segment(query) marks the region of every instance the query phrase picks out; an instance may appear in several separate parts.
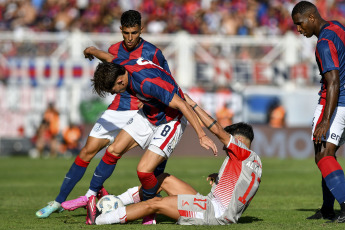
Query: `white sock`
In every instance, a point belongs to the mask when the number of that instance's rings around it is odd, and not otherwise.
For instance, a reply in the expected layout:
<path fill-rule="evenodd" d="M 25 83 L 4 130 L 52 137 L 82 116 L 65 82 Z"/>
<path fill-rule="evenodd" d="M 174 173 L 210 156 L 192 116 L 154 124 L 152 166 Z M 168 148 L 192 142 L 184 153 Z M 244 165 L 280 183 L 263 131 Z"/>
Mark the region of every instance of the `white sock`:
<path fill-rule="evenodd" d="M 121 207 L 117 209 L 110 212 L 105 213 L 98 216 L 95 221 L 96 225 L 114 224 L 119 223 L 125 223 L 127 222 L 126 207 Z"/>
<path fill-rule="evenodd" d="M 139 187 L 137 186 L 129 189 L 125 192 L 117 196 L 122 202 L 125 206 L 131 204 L 140 202 L 139 189 Z"/>
<path fill-rule="evenodd" d="M 98 193 L 89 189 L 85 195 L 88 199 L 91 195 L 92 195 L 96 196 L 97 194 Z"/>

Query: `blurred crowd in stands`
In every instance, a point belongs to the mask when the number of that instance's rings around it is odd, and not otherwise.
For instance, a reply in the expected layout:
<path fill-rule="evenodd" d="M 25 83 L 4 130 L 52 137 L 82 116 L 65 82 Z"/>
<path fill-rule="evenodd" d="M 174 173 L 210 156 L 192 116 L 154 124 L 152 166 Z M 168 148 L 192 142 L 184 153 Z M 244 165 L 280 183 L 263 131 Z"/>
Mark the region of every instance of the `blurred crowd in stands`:
<path fill-rule="evenodd" d="M 24 26 L 35 31 L 47 31 L 54 32 L 78 29 L 84 32 L 119 32 L 120 18 L 123 11 L 134 9 L 142 12 L 144 32 L 151 33 L 174 33 L 181 30 L 185 30 L 192 34 L 214 34 L 237 35 L 281 35 L 294 28 L 290 15 L 292 8 L 298 0 L 250 0 L 246 1 L 240 0 L 0 0 L 0 31 L 12 31 Z M 313 0 L 321 11 L 322 16 L 328 19 L 335 19 L 345 23 L 345 2 L 341 0 Z"/>

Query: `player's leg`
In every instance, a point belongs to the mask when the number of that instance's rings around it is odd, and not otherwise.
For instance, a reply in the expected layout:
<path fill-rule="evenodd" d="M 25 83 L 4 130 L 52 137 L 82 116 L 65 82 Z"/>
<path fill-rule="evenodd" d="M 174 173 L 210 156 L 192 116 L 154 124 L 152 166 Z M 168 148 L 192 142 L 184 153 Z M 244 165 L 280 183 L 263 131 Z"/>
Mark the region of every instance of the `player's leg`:
<path fill-rule="evenodd" d="M 178 178 L 172 175 L 165 173 L 163 173 L 157 178 L 160 184 L 161 184 L 160 187 L 159 192 L 162 190 L 166 192 L 169 196 L 172 196 L 182 194 L 189 194 L 193 195 L 197 194 L 197 192 L 192 186 Z"/>
<path fill-rule="evenodd" d="M 88 166 L 91 159 L 103 148 L 109 143 L 109 139 L 101 139 L 89 136 L 85 145 L 82 149 L 80 153 L 76 158 L 74 162 L 67 173 L 60 188 L 60 192 L 54 201 L 48 203 L 48 206 L 45 207 L 36 212 L 36 216 L 40 218 L 44 218 L 49 216 L 52 213 L 56 211 L 63 211 L 63 208 L 61 208 L 61 203 L 63 203 L 66 199 L 77 183 L 78 183 L 85 173 L 86 169 Z M 80 202 L 87 202 L 87 199 L 80 199 Z M 67 208 L 72 208 L 71 206 Z"/>
<path fill-rule="evenodd" d="M 339 202 L 341 209 L 340 220 L 338 216 L 338 222 L 345 223 L 345 179 L 343 169 L 337 161 L 335 157 L 335 152 L 337 148 L 335 144 L 328 142 L 323 142 L 320 144 L 318 144 L 314 147 L 317 151 L 316 157 L 315 157 L 317 165 L 321 172 L 326 185 L 333 195 L 335 199 Z"/>
<path fill-rule="evenodd" d="M 165 191 L 169 196 L 181 194 L 190 194 L 194 195 L 198 192 L 190 185 L 176 177 L 167 173 L 161 173 L 157 178 L 159 184 L 159 188 L 157 192 L 160 193 L 161 191 Z M 122 202 L 125 206 L 126 205 L 137 203 L 141 201 L 141 199 L 139 194 L 142 194 L 141 186 L 136 186 L 131 188 L 130 188 L 125 192 L 117 196 Z"/>
<path fill-rule="evenodd" d="M 129 205 L 104 214 L 98 216 L 95 221 L 97 225 L 111 224 L 118 223 L 124 223 L 142 218 L 149 215 L 156 213 L 164 215 L 176 220 L 180 217 L 177 204 L 177 196 L 163 197 L 165 198 L 156 197 L 152 199 L 142 202 L 135 204 Z"/>
<path fill-rule="evenodd" d="M 339 145 L 339 139 L 341 138 L 336 138 L 335 140 L 331 138 L 330 133 L 334 133 L 342 137 L 343 128 L 344 126 L 342 120 L 341 112 L 337 109 L 334 113 L 332 118 L 331 123 L 326 139 L 323 139 L 323 144 L 314 144 L 315 158 L 316 165 L 320 159 L 328 154 L 334 156 L 337 149 Z M 323 177 L 322 181 L 323 201 L 322 208 L 316 212 L 316 213 L 306 219 L 331 219 L 335 217 L 335 214 L 333 209 L 334 203 L 334 197 L 327 185 Z M 323 113 L 324 107 L 323 105 L 318 105 L 315 110 L 313 120 L 312 135 L 312 139 L 314 141 L 313 134 L 317 125 L 321 122 Z M 326 141 L 334 142 L 335 147 L 332 151 L 331 148 L 332 146 L 328 145 L 326 152 L 325 149 Z M 337 112 L 339 114 L 336 116 Z"/>
<path fill-rule="evenodd" d="M 96 195 L 97 193 L 102 187 L 105 180 L 111 176 L 116 166 L 117 162 L 121 157 L 125 153 L 138 145 L 132 137 L 125 131 L 121 130 L 117 137 L 116 137 L 114 142 L 107 148 L 106 152 L 102 158 L 95 171 L 91 180 L 89 190 L 87 193 L 89 195 Z"/>

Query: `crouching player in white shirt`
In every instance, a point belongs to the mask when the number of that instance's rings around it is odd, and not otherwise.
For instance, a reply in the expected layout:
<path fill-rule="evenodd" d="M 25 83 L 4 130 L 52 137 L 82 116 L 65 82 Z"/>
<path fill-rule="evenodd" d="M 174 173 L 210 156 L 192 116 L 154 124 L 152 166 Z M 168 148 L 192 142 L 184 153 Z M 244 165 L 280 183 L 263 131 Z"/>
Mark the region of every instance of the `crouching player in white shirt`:
<path fill-rule="evenodd" d="M 166 192 L 169 196 L 164 198 L 160 197 L 156 197 L 150 200 L 140 202 L 138 187 L 131 188 L 119 196 L 125 205 L 131 203 L 135 203 L 115 210 L 107 213 L 96 213 L 96 202 L 89 202 L 87 219 L 91 219 L 93 224 L 102 225 L 106 224 L 123 223 L 142 218 L 153 213 L 162 214 L 176 220 L 178 224 L 185 225 L 224 225 L 238 222 L 238 220 L 247 207 L 258 190 L 262 173 L 262 165 L 259 156 L 254 152 L 249 149 L 254 136 L 253 130 L 251 126 L 245 123 L 237 123 L 229 126 L 223 129 L 217 122 L 202 109 L 187 95 L 185 95 L 188 103 L 194 110 L 206 127 L 217 136 L 224 145 L 224 149 L 227 155 L 218 173 L 212 174 L 207 178 L 211 180 L 212 190 L 206 197 L 200 194 L 188 184 L 177 178 L 168 174 L 163 174 L 158 178 L 160 182 L 160 188 L 158 192 L 162 190 Z"/>

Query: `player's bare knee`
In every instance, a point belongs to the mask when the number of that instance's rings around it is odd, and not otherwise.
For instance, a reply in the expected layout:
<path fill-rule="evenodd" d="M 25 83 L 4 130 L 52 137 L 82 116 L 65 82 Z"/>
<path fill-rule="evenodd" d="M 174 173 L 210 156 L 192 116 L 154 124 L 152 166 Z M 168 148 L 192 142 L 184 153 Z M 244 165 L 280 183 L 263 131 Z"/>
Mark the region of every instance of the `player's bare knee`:
<path fill-rule="evenodd" d="M 161 202 L 163 198 L 161 197 L 155 197 L 151 199 L 150 199 L 148 203 L 147 201 L 148 206 L 147 208 L 151 209 L 156 212 L 160 212 L 159 211 L 161 207 Z"/>
<path fill-rule="evenodd" d="M 327 156 L 334 156 L 335 154 L 335 153 L 332 149 L 326 148 L 324 148 L 324 149 L 315 155 L 315 160 L 316 164 L 323 158 Z"/>

